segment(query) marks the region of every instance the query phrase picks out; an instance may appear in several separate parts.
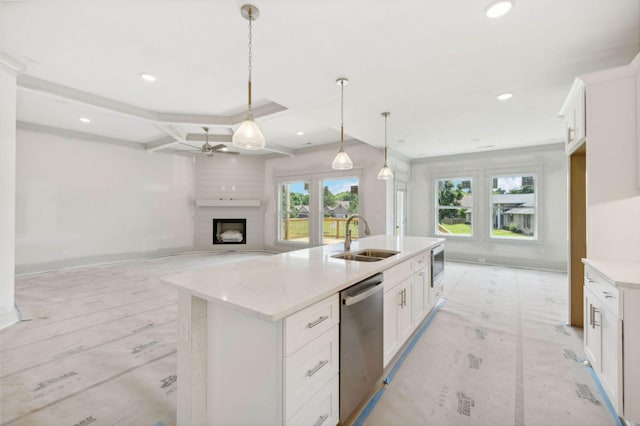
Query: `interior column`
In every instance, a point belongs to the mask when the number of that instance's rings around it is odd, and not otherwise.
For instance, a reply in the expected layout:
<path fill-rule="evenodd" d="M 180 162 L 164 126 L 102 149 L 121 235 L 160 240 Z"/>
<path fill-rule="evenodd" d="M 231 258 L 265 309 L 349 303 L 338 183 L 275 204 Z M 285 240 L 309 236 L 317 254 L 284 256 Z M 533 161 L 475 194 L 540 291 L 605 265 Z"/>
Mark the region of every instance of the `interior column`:
<path fill-rule="evenodd" d="M 18 317 L 14 299 L 15 259 L 15 215 L 16 193 L 16 101 L 17 75 L 23 68 L 20 64 L 0 52 L 0 237 L 0 329 L 17 322 Z"/>

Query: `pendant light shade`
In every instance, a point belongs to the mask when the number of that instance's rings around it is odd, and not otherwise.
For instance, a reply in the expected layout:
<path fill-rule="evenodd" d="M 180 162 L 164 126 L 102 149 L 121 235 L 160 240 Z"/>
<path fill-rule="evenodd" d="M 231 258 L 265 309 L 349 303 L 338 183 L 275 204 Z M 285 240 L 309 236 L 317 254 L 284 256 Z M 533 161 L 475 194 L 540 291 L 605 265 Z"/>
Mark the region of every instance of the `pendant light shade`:
<path fill-rule="evenodd" d="M 377 179 L 382 180 L 390 180 L 394 178 L 392 170 L 388 167 L 387 162 L 387 117 L 391 114 L 388 112 L 384 112 L 381 114 L 384 118 L 385 122 L 385 137 L 384 160 L 384 164 L 382 168 L 377 175 Z"/>
<path fill-rule="evenodd" d="M 232 140 L 233 145 L 239 148 L 251 150 L 263 149 L 265 145 L 265 138 L 253 118 L 252 111 L 252 21 L 259 17 L 259 9 L 252 5 L 244 5 L 241 9 L 242 16 L 249 21 L 249 45 L 248 90 L 248 111 L 245 119 L 233 135 Z"/>
<path fill-rule="evenodd" d="M 332 163 L 332 168 L 336 170 L 348 170 L 353 168 L 353 163 L 346 152 L 344 150 L 344 104 L 343 100 L 344 96 L 344 87 L 349 81 L 345 78 L 340 78 L 335 81 L 341 88 L 341 145 L 340 149 Z"/>
<path fill-rule="evenodd" d="M 233 135 L 232 139 L 233 145 L 243 149 L 254 150 L 265 148 L 265 138 L 250 113 Z"/>

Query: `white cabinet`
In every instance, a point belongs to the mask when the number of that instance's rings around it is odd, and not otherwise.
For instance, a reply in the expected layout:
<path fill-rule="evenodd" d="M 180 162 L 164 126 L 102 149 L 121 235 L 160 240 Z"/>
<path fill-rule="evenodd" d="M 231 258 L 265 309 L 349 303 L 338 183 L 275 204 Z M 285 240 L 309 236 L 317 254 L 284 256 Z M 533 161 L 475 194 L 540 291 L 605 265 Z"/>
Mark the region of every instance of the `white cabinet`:
<path fill-rule="evenodd" d="M 413 276 L 412 302 L 412 320 L 415 325 L 419 324 L 431 308 L 430 302 L 429 271 L 427 267 L 426 256 L 422 257 L 423 262 L 414 261 L 414 266 L 416 270 Z"/>
<path fill-rule="evenodd" d="M 284 417 L 286 425 L 311 424 L 321 416 L 326 425 L 337 424 L 326 422 L 334 418 L 338 419 L 337 405 L 333 399 L 339 398 L 339 391 L 333 381 L 339 382 L 339 295 L 336 294 L 284 319 L 283 348 L 283 389 Z"/>
<path fill-rule="evenodd" d="M 262 426 L 267 425 L 315 425 L 322 418 L 324 426 L 335 425 L 339 422 L 339 295 L 335 294 L 276 322 L 269 322 L 214 302 L 208 302 L 206 340 L 208 359 L 206 371 L 206 424 L 211 426 L 235 424 Z"/>
<path fill-rule="evenodd" d="M 585 88 L 584 84 L 580 79 L 575 81 L 561 109 L 560 114 L 564 119 L 566 130 L 565 142 L 566 142 L 565 150 L 568 154 L 572 152 L 586 139 L 586 109 Z"/>
<path fill-rule="evenodd" d="M 403 344 L 412 332 L 411 299 L 412 281 L 412 275 L 405 278 L 390 289 L 387 288 L 385 279 L 385 286 L 383 314 L 384 318 L 383 327 L 383 342 L 384 354 L 383 365 L 386 366 Z"/>
<path fill-rule="evenodd" d="M 425 251 L 402 263 L 384 272 L 384 318 L 383 335 L 384 359 L 383 364 L 385 368 L 402 347 L 425 317 L 430 310 L 433 303 L 430 299 L 432 292 L 430 288 L 430 251 Z"/>
<path fill-rule="evenodd" d="M 636 423 L 640 423 L 640 373 L 637 368 L 640 363 L 640 316 L 637 312 L 640 305 L 640 288 L 618 287 L 615 283 L 588 263 L 585 267 L 584 296 L 584 345 L 585 353 L 612 404 L 619 416 Z"/>

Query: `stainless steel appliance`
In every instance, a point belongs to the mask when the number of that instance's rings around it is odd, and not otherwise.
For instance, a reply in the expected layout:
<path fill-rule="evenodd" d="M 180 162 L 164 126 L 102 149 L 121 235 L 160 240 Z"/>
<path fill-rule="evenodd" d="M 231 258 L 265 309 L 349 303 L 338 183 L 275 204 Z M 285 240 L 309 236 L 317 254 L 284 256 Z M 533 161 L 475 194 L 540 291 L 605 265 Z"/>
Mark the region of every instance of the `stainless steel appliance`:
<path fill-rule="evenodd" d="M 344 290 L 340 294 L 340 407 L 339 411 L 341 424 L 345 421 L 373 390 L 376 383 L 383 375 L 383 274 L 379 273 Z"/>

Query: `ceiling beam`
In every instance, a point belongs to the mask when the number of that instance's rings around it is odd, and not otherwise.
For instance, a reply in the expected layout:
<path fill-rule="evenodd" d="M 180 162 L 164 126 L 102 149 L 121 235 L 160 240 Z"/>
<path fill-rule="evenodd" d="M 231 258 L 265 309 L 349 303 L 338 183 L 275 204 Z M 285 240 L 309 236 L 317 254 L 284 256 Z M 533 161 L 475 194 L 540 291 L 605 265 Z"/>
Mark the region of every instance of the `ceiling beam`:
<path fill-rule="evenodd" d="M 7 68 L 17 75 L 19 75 L 25 71 L 27 67 L 22 63 L 16 59 L 9 55 L 1 51 L 0 52 L 0 66 L 3 66 Z"/>
<path fill-rule="evenodd" d="M 147 143 L 146 142 L 145 146 L 148 151 L 154 152 L 165 148 L 173 145 L 177 142 L 175 138 L 171 136 L 167 136 Z"/>
<path fill-rule="evenodd" d="M 17 121 L 16 126 L 18 129 L 23 130 L 45 133 L 72 139 L 78 139 L 82 140 L 112 144 L 137 149 L 145 149 L 145 144 L 138 142 L 131 141 L 83 132 L 79 131 L 60 128 L 21 121 Z"/>

